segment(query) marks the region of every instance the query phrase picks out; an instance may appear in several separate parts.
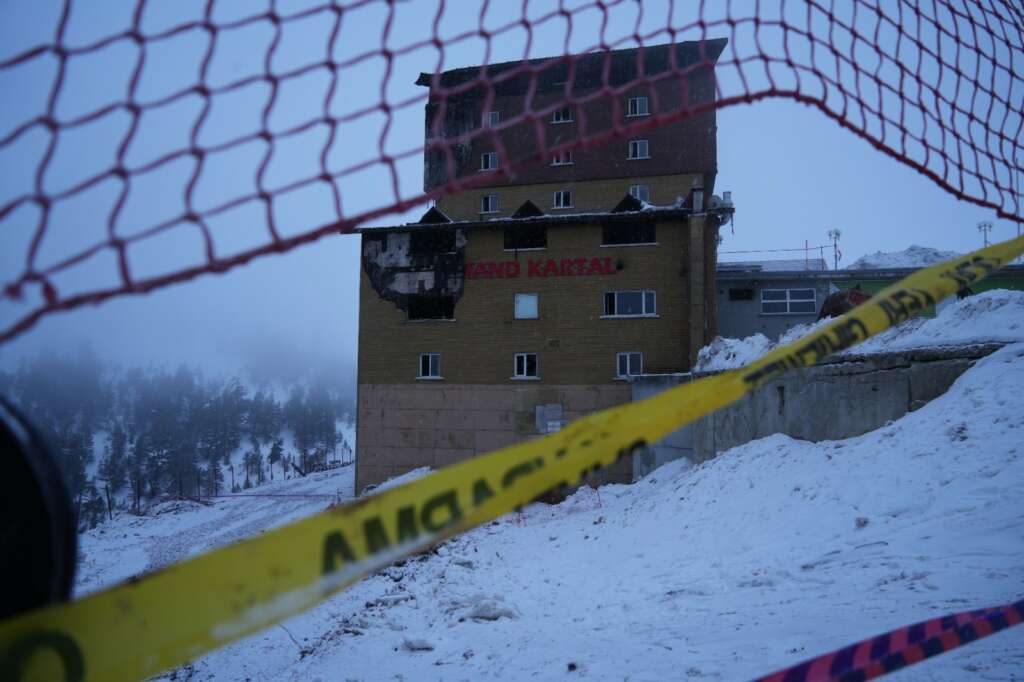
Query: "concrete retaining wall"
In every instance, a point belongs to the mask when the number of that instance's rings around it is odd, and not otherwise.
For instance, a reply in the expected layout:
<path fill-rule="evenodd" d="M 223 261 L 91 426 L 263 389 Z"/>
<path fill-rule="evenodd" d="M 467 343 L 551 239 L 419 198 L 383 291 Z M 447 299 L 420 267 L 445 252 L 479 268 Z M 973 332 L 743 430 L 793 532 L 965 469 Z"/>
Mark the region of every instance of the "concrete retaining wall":
<path fill-rule="evenodd" d="M 639 478 L 666 462 L 686 456 L 696 463 L 709 459 L 720 452 L 755 439 L 778 433 L 813 442 L 852 437 L 876 429 L 939 396 L 978 359 L 996 350 L 998 343 L 975 346 L 917 351 L 906 353 L 843 358 L 793 372 L 762 387 L 737 403 L 683 428 L 634 457 L 634 478 Z M 638 400 L 693 379 L 689 374 L 637 377 L 633 382 L 633 399 Z"/>

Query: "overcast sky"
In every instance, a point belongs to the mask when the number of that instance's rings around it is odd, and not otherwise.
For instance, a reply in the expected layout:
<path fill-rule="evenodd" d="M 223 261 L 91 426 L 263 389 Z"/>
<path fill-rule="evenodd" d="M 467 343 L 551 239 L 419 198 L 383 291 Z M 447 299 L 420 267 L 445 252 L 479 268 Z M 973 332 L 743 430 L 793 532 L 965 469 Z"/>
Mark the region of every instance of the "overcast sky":
<path fill-rule="evenodd" d="M 46 317 L 34 329 L 0 348 L 0 367 L 10 367 L 28 352 L 90 344 L 105 360 L 123 365 L 188 363 L 211 371 L 250 371 L 263 378 L 285 382 L 318 376 L 351 382 L 357 343 L 358 237 L 331 236 L 283 255 L 262 258 L 224 275 L 210 275 L 140 297 L 122 297 L 99 306 Z M 718 112 L 719 192 L 731 189 L 737 210 L 735 224 L 723 230 L 722 251 L 795 248 L 826 243 L 827 229 L 841 228 L 842 267 L 867 252 L 901 250 L 913 244 L 963 252 L 982 246 L 977 223 L 991 219 L 993 241 L 1014 236 L 1017 226 L 985 209 L 954 199 L 930 180 L 878 151 L 816 110 L 784 99 L 729 107 Z M 71 58 L 56 110 L 63 121 L 123 98 L 137 56 L 133 42 L 123 39 L 93 54 Z M 43 182 L 52 195 L 110 166 L 130 118 L 117 110 L 88 125 L 63 133 Z M 38 261 L 49 265 L 103 238 L 118 184 L 112 179 L 55 206 Z M 181 212 L 192 163 L 188 157 L 132 179 L 131 192 L 116 224 L 117 232 L 126 236 Z M 207 37 L 196 29 L 149 45 L 136 97 L 147 103 L 195 84 Z M 131 169 L 184 146 L 201 105 L 196 96 L 145 113 L 124 159 Z M 46 56 L 14 69 L 0 70 L 0 138 L 44 109 L 57 62 Z M 257 141 L 208 158 L 191 200 L 198 211 L 254 190 L 254 173 L 265 153 Z M 271 23 L 264 21 L 219 33 L 206 83 L 214 86 L 260 72 L 273 34 Z M 0 61 L 52 38 L 60 5 L 50 0 L 13 0 L 0 3 Z M 257 129 L 269 89 L 257 83 L 215 99 L 198 141 L 207 147 Z M 640 16 L 635 2 L 621 2 L 610 11 L 602 38 L 609 44 L 628 35 L 692 23 L 695 3 L 647 1 Z M 197 230 L 180 227 L 129 251 L 134 273 L 142 275 L 166 272 L 204 261 Z M 332 15 L 322 12 L 300 22 L 286 22 L 271 66 L 277 73 L 324 59 Z M 326 130 L 319 127 L 277 143 L 264 183 L 271 189 L 317 174 Z M 321 112 L 328 80 L 325 68 L 283 83 L 269 120 L 271 131 L 281 131 Z M 31 190 L 46 131 L 38 126 L 0 150 L 0 204 Z M 75 1 L 67 34 L 67 45 L 84 45 L 128 27 L 134 3 Z M 384 62 L 377 57 L 341 71 L 330 112 L 340 116 L 379 102 Z M 380 46 L 388 5 L 378 1 L 346 14 L 334 50 L 335 62 Z M 376 157 L 384 116 L 378 112 L 343 125 L 327 159 L 333 171 Z M 330 193 L 320 186 L 281 196 L 274 213 L 285 236 L 332 221 Z M 267 242 L 262 209 L 253 201 L 210 222 L 219 255 Z M 38 214 L 28 205 L 0 221 L 0 278 L 5 284 L 20 274 Z M 394 202 L 383 166 L 371 166 L 338 182 L 346 216 Z M 396 60 L 384 91 L 392 104 L 426 94 L 414 82 L 419 73 L 438 68 L 438 51 L 430 45 Z M 398 4 L 387 42 L 394 49 L 427 38 L 437 13 L 437 0 L 413 0 Z M 57 278 L 62 295 L 115 281 L 116 268 L 108 251 Z M 422 146 L 423 101 L 397 110 L 385 144 L 390 153 Z M 202 16 L 203 1 L 147 2 L 142 31 L 147 34 Z M 480 4 L 469 0 L 449 0 L 437 23 L 445 39 L 479 26 Z M 557 18 L 535 26 L 529 57 L 562 54 L 567 24 Z M 575 14 L 567 45 L 573 50 L 591 49 L 602 39 L 600 12 Z M 487 57 L 484 41 L 476 36 L 446 48 L 442 69 L 478 64 Z M 490 62 L 522 58 L 527 34 L 519 29 L 501 34 L 490 45 Z M 401 198 L 414 197 L 422 191 L 422 156 L 413 155 L 399 164 Z M 262 11 L 260 1 L 218 2 L 213 20 L 219 24 Z M 518 19 L 520 2 L 491 2 L 483 22 L 492 29 Z M 724 56 L 751 54 L 756 49 L 750 31 L 740 31 Z M 1022 110 L 1024 95 L 997 73 L 993 82 Z M 555 1 L 532 0 L 527 16 L 539 18 L 558 6 Z M 720 73 L 722 90 L 733 94 L 741 88 L 736 72 Z M 0 321 L 6 327 L 24 308 L 2 301 Z M 284 15 L 318 2 L 278 2 Z M 782 40 L 765 33 L 761 46 L 778 51 Z M 418 210 L 374 222 L 407 222 Z M 788 2 L 789 13 L 799 22 L 802 3 Z M 764 77 L 750 71 L 750 87 L 759 87 Z M 701 37 L 695 28 L 677 36 L 681 40 Z M 768 258 L 774 254 L 748 254 L 726 258 Z M 729 36 L 725 30 L 710 30 L 708 37 Z M 666 33 L 649 42 L 667 42 Z"/>

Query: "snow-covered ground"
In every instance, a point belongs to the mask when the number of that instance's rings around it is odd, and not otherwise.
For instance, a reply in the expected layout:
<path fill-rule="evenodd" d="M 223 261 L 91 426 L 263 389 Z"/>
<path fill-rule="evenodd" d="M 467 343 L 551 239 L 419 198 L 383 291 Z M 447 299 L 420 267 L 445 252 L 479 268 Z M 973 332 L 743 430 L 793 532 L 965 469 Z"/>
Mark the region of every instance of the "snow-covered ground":
<path fill-rule="evenodd" d="M 1020 399 L 1024 385 L 1024 343 L 1017 343 L 977 362 L 945 395 L 877 431 L 846 440 L 813 444 L 778 435 L 737 447 L 698 467 L 669 463 L 637 484 L 581 490 L 559 506 L 533 505 L 371 577 L 300 616 L 198 660 L 186 672 L 197 680 L 416 680 L 541 679 L 648 680 L 679 679 L 744 680 L 883 631 L 940 614 L 1011 601 L 1024 596 L 1024 427 Z M 321 508 L 321 504 L 251 499 L 146 519 L 123 518 L 85 535 L 80 590 L 125 578 L 124 564 L 153 567 Z M 1024 628 L 1017 628 L 898 673 L 893 680 L 1024 680 Z M 275 484 L 278 490 L 332 491 L 348 484 L 348 469 Z"/>
<path fill-rule="evenodd" d="M 877 252 L 862 256 L 845 269 L 852 270 L 915 267 L 922 267 L 959 257 L 960 253 L 949 251 L 942 251 L 929 247 L 913 245 L 904 250 L 896 252 Z"/>
<path fill-rule="evenodd" d="M 839 355 L 862 355 L 991 342 L 1009 342 L 1024 341 L 1024 292 L 998 289 L 984 292 L 947 305 L 933 318 L 919 317 L 911 319 L 841 353 Z M 792 342 L 832 320 L 822 320 L 817 322 L 792 327 L 775 343 L 760 333 L 741 339 L 718 338 L 701 350 L 693 369 L 697 372 L 710 372 L 737 368 L 749 363 L 775 347 Z"/>
<path fill-rule="evenodd" d="M 326 509 L 331 502 L 352 499 L 354 487 L 354 465 L 302 477 L 279 480 L 238 493 L 198 503 L 190 500 L 171 500 L 151 505 L 146 516 L 135 516 L 121 511 L 110 521 L 79 535 L 79 555 L 75 591 L 76 598 L 110 584 L 181 560 L 214 547 L 225 545 Z"/>

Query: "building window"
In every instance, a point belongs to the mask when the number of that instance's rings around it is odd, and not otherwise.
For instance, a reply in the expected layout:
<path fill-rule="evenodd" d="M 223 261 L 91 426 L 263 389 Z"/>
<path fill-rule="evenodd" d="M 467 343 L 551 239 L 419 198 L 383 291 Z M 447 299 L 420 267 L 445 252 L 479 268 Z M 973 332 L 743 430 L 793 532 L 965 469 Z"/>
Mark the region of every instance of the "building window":
<path fill-rule="evenodd" d="M 629 190 L 630 195 L 640 201 L 645 202 L 649 202 L 649 185 L 643 184 L 639 184 L 637 185 L 632 185 Z"/>
<path fill-rule="evenodd" d="M 762 314 L 800 314 L 815 313 L 817 309 L 814 289 L 766 289 L 761 291 Z"/>
<path fill-rule="evenodd" d="M 425 379 L 441 379 L 441 355 L 438 353 L 421 353 L 419 357 L 419 372 L 416 378 Z"/>
<path fill-rule="evenodd" d="M 483 171 L 494 170 L 498 168 L 498 156 L 496 152 L 490 152 L 481 154 L 481 163 L 480 170 Z"/>
<path fill-rule="evenodd" d="M 574 163 L 573 153 L 569 150 L 565 150 L 560 152 L 556 152 L 552 154 L 551 166 L 573 165 Z"/>
<path fill-rule="evenodd" d="M 728 301 L 752 301 L 754 298 L 754 290 L 751 288 L 730 288 L 728 291 Z"/>
<path fill-rule="evenodd" d="M 529 379 L 538 377 L 537 353 L 516 353 L 514 357 L 514 373 L 513 378 L 518 379 Z"/>
<path fill-rule="evenodd" d="M 551 120 L 552 123 L 565 123 L 573 121 L 572 108 L 568 106 L 554 110 Z"/>
<path fill-rule="evenodd" d="M 645 139 L 629 140 L 629 159 L 649 159 L 648 140 Z"/>
<path fill-rule="evenodd" d="M 616 377 L 623 378 L 639 375 L 643 373 L 643 357 L 641 352 L 621 352 L 616 354 Z"/>
<path fill-rule="evenodd" d="M 546 227 L 541 224 L 506 225 L 504 232 L 504 250 L 542 249 L 546 248 Z"/>
<path fill-rule="evenodd" d="M 604 316 L 609 317 L 629 317 L 652 316 L 656 315 L 656 296 L 654 290 L 644 290 L 640 291 L 605 292 Z"/>
<path fill-rule="evenodd" d="M 498 195 L 495 195 L 485 195 L 481 197 L 481 204 L 480 213 L 495 213 L 499 211 L 499 204 Z"/>
<path fill-rule="evenodd" d="M 439 230 L 421 227 L 421 231 L 412 231 L 410 235 L 409 251 L 411 255 L 430 255 L 444 253 L 451 253 L 456 251 L 455 230 Z"/>
<path fill-rule="evenodd" d="M 488 111 L 483 114 L 482 125 L 486 128 L 491 127 L 489 128 L 497 127 L 500 123 L 500 111 Z"/>
<path fill-rule="evenodd" d="M 651 221 L 644 221 L 640 222 L 610 222 L 602 225 L 602 246 L 617 245 L 655 244 L 656 240 L 655 222 Z"/>
<path fill-rule="evenodd" d="M 649 114 L 648 103 L 648 99 L 645 95 L 640 97 L 630 98 L 628 101 L 628 116 L 634 117 L 637 116 L 645 116 Z"/>
<path fill-rule="evenodd" d="M 534 293 L 516 293 L 514 300 L 514 319 L 538 319 L 538 294 Z"/>
<path fill-rule="evenodd" d="M 553 208 L 560 209 L 571 208 L 573 207 L 572 200 L 572 194 L 570 190 L 559 190 L 554 192 L 553 197 Z"/>
<path fill-rule="evenodd" d="M 408 320 L 454 320 L 454 297 L 450 296 L 422 295 L 409 295 L 408 300 Z"/>

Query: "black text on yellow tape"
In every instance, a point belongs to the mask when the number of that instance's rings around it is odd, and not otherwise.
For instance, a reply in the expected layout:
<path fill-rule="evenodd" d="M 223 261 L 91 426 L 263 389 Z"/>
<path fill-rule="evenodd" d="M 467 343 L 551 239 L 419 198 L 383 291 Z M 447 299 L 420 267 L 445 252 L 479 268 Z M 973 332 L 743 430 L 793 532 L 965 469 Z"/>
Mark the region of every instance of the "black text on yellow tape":
<path fill-rule="evenodd" d="M 875 295 L 870 301 L 796 342 L 776 349 L 744 368 L 701 379 L 642 401 L 614 408 L 577 420 L 560 432 L 454 464 L 424 478 L 197 557 L 71 603 L 44 608 L 0 623 L 0 680 L 138 680 L 191 659 L 304 610 L 370 572 L 512 510 L 561 485 L 572 485 L 592 470 L 606 466 L 645 443 L 657 441 L 683 425 L 728 404 L 792 368 L 808 366 L 900 322 L 993 272 L 1024 252 L 1024 236 L 918 272 Z"/>

